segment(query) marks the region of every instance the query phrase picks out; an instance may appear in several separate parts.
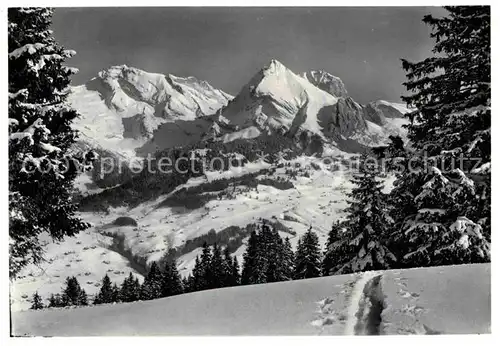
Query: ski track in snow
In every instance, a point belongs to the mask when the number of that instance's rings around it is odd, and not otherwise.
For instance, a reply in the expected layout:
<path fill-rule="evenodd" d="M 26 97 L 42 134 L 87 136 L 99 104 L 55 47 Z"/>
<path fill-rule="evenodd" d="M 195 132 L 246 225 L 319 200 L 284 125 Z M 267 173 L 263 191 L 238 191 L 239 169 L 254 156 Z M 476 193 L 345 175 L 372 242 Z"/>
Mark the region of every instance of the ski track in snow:
<path fill-rule="evenodd" d="M 382 273 L 373 271 L 371 272 L 364 272 L 356 283 L 353 290 L 350 300 L 349 308 L 348 313 L 348 317 L 346 325 L 344 335 L 356 335 L 355 327 L 358 322 L 358 310 L 359 312 L 361 302 L 366 298 L 364 293 L 365 287 L 369 281 L 380 275 Z"/>
<path fill-rule="evenodd" d="M 379 271 L 370 271 L 368 272 L 353 274 L 353 279 L 335 287 L 341 287 L 341 290 L 333 289 L 336 293 L 323 299 L 317 303 L 319 307 L 318 312 L 318 317 L 310 323 L 320 329 L 318 334 L 342 334 L 347 335 L 374 334 L 372 330 L 378 328 L 379 321 L 375 321 L 376 326 L 373 326 L 373 319 L 380 319 L 381 310 L 376 310 L 381 306 L 375 306 L 374 301 L 380 298 L 380 279 L 383 273 Z"/>

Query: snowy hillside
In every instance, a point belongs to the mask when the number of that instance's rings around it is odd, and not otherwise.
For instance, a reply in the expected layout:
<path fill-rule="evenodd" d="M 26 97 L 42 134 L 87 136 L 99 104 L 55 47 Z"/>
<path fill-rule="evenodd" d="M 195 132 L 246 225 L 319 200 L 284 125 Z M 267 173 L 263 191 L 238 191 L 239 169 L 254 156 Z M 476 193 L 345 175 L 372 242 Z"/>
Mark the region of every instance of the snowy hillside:
<path fill-rule="evenodd" d="M 273 165 L 260 160 L 223 172 L 208 172 L 203 176 L 192 178 L 169 193 L 131 208 L 123 207 L 109 208 L 107 212 L 85 212 L 80 215 L 94 226 L 85 232 L 58 244 L 51 244 L 47 249 L 47 255 L 51 262 L 27 267 L 12 287 L 13 310 L 28 309 L 32 295 L 37 289 L 46 298 L 49 292 L 59 292 L 67 275 L 71 274 L 82 278 L 83 282 L 92 281 L 85 289 L 90 294 L 94 294 L 99 288 L 93 285 L 108 271 L 114 273 L 114 281 L 121 282 L 128 274 L 127 268 L 134 272 L 138 269 L 140 274 L 145 274 L 144 266 L 161 259 L 169 248 L 182 248 L 187 241 L 201 236 L 212 230 L 219 233 L 231 226 L 241 227 L 243 245 L 235 252 L 241 264 L 247 236 L 243 229 L 248 225 L 258 223 L 261 218 L 281 223 L 283 230 L 279 233 L 284 237 L 289 237 L 294 248 L 300 236 L 312 225 L 323 245 L 326 241 L 327 235 L 333 222 L 341 218 L 346 204 L 346 193 L 351 189 L 350 174 L 341 163 L 334 171 L 319 158 L 300 156 L 292 160 L 282 160 Z M 186 188 L 191 188 L 237 177 L 257 182 L 256 188 L 249 188 L 244 179 L 219 188 L 226 196 L 213 199 L 194 209 L 166 205 L 165 201 L 177 191 Z M 197 248 L 178 257 L 178 265 L 181 275 L 187 276 L 194 265 L 194 259 L 201 249 Z M 130 217 L 137 222 L 137 226 L 116 226 L 112 224 L 115 219 L 122 216 Z M 277 181 L 282 179 L 290 181 L 290 187 L 278 189 L 267 182 L 259 184 L 262 179 Z M 114 257 L 103 264 L 106 259 L 101 253 L 112 251 Z M 95 251 L 98 256 L 81 257 L 89 251 Z M 120 247 L 112 246 L 113 239 L 120 240 Z M 386 187 L 390 189 L 392 180 L 387 178 Z M 92 272 L 92 278 L 85 277 L 86 272 Z M 66 251 L 76 255 L 65 256 Z M 289 175 L 298 175 L 294 179 Z"/>
<path fill-rule="evenodd" d="M 480 264 L 373 272 L 267 284 L 236 287 L 197 292 L 158 300 L 91 307 L 19 312 L 11 314 L 14 335 L 75 336 L 106 335 L 338 335 L 415 334 L 462 334 L 491 333 L 491 309 L 490 264 Z"/>

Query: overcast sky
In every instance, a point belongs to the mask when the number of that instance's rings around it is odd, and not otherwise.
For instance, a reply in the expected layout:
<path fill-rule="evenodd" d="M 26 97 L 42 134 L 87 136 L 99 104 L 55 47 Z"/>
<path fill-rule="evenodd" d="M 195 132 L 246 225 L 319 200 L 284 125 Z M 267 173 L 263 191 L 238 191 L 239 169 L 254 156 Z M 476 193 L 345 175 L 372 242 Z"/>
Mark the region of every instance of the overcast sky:
<path fill-rule="evenodd" d="M 54 13 L 53 29 L 57 40 L 67 48 L 77 50 L 77 55 L 69 61 L 69 65 L 79 68 L 81 72 L 73 78 L 73 84 L 82 84 L 97 74 L 99 70 L 115 65 L 124 64 L 152 72 L 185 76 L 192 75 L 205 80 L 214 86 L 235 95 L 250 78 L 272 58 L 277 59 L 296 73 L 313 69 L 323 69 L 341 78 L 344 82 L 350 95 L 357 101 L 363 103 L 373 100 L 382 99 L 397 101 L 405 91 L 401 84 L 405 77 L 399 59 L 403 57 L 414 60 L 423 58 L 429 55 L 434 42 L 429 38 L 430 29 L 421 22 L 422 17 L 427 13 L 444 14 L 442 9 L 420 7 L 332 8 L 58 8 Z"/>

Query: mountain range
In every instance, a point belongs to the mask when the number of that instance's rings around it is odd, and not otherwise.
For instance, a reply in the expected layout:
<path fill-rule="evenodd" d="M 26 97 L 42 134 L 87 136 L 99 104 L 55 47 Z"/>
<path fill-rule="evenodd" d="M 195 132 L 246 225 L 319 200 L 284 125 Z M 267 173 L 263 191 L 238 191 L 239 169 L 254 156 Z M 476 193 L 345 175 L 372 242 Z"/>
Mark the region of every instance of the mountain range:
<path fill-rule="evenodd" d="M 275 59 L 260 70 L 233 96 L 200 79 L 147 72 L 123 65 L 106 68 L 84 85 L 72 87 L 68 102 L 82 115 L 73 125 L 81 133 L 76 148 L 97 151 L 101 158 L 110 157 L 122 163 L 143 159 L 149 155 L 173 157 L 220 158 L 224 160 L 243 159 L 240 167 L 212 168 L 199 173 L 179 174 L 142 173 L 134 175 L 127 171 L 102 175 L 97 161 L 93 172 L 79 176 L 75 187 L 80 191 L 74 196 L 81 201 L 80 216 L 92 226 L 74 237 L 58 242 L 42 236 L 47 260 L 40 266 L 27 266 L 13 285 L 13 309 L 26 309 L 33 292 L 38 291 L 44 297 L 59 291 L 67 276 L 75 276 L 89 295 L 96 293 L 103 275 L 108 274 L 113 282 L 120 283 L 131 271 L 141 279 L 153 261 L 161 261 L 167 256 L 175 258 L 182 276 L 189 274 L 205 240 L 215 240 L 222 246 L 229 246 L 241 264 L 249 234 L 263 219 L 274 225 L 282 237 L 289 237 L 294 248 L 300 236 L 310 227 L 317 233 L 321 244 L 325 242 L 332 223 L 343 218 L 348 193 L 352 187 L 348 161 L 371 147 L 385 143 L 390 135 L 406 136 L 403 126 L 408 122 L 404 115 L 410 110 L 400 103 L 377 100 L 364 105 L 357 103 L 349 94 L 342 80 L 323 70 L 295 73 Z M 394 176 L 384 178 L 386 190 L 390 190 Z"/>
<path fill-rule="evenodd" d="M 73 87 L 68 101 L 83 116 L 73 125 L 81 134 L 81 144 L 124 159 L 146 156 L 160 150 L 202 141 L 231 141 L 238 138 L 254 138 L 264 134 L 276 133 L 293 138 L 304 148 L 311 144 L 312 136 L 345 152 L 360 152 L 367 146 L 380 145 L 392 134 L 405 136 L 401 126 L 407 122 L 403 115 L 409 111 L 403 104 L 380 100 L 361 105 L 351 98 L 342 80 L 325 71 L 315 70 L 299 74 L 293 72 L 277 60 L 272 60 L 269 64 L 256 73 L 237 95 L 233 96 L 196 77 L 178 77 L 171 74 L 150 73 L 124 65 L 110 67 L 84 85 Z"/>

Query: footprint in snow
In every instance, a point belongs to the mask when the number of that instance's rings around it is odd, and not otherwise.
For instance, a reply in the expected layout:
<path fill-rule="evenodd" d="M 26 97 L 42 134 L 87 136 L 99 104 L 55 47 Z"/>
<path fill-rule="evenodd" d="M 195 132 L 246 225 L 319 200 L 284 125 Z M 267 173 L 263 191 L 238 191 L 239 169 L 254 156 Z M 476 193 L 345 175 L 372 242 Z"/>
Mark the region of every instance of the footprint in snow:
<path fill-rule="evenodd" d="M 402 297 L 402 298 L 406 298 L 415 299 L 419 298 L 420 294 L 411 292 L 401 289 L 398 291 L 398 295 Z"/>
<path fill-rule="evenodd" d="M 421 315 L 424 311 L 425 313 L 426 309 L 420 306 L 415 305 L 405 304 L 399 311 L 402 313 L 406 315 L 412 316 L 416 316 Z"/>

